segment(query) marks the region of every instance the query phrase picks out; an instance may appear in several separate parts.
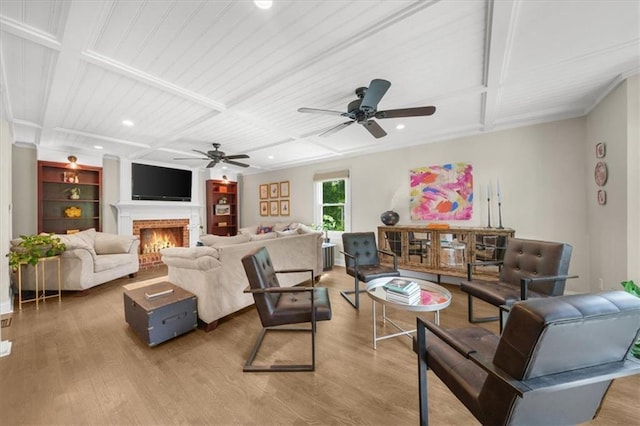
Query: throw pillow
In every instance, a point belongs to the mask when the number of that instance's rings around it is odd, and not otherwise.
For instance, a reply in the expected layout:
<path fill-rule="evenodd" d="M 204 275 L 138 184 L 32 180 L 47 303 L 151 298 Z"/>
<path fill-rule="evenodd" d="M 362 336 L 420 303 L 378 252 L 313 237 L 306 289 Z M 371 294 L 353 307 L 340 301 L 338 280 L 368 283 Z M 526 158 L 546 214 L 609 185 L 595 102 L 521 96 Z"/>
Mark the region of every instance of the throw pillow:
<path fill-rule="evenodd" d="M 256 234 L 264 234 L 268 233 L 273 232 L 273 226 L 258 226 Z"/>

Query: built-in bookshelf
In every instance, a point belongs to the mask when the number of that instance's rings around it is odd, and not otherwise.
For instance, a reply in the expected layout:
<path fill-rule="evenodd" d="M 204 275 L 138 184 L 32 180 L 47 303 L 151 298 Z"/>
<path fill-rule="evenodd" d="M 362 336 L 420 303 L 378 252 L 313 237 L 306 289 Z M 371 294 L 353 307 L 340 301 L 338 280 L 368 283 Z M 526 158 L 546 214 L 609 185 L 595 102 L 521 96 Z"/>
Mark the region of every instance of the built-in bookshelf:
<path fill-rule="evenodd" d="M 237 234 L 238 226 L 238 195 L 237 191 L 238 187 L 237 182 L 222 180 L 206 180 L 207 234 L 226 236 L 233 236 Z"/>
<path fill-rule="evenodd" d="M 69 168 L 70 164 L 53 162 L 38 161 L 38 232 L 65 234 L 92 228 L 101 231 L 102 168 L 78 164 L 76 169 Z"/>

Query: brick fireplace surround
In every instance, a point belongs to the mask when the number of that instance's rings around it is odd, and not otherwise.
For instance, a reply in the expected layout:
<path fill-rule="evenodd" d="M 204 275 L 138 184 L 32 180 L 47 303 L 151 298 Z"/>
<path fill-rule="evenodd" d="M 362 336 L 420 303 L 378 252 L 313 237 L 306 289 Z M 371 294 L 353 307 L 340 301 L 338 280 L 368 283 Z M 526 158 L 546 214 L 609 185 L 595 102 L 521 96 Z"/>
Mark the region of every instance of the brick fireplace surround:
<path fill-rule="evenodd" d="M 160 251 L 145 252 L 145 245 L 143 240 L 141 237 L 141 230 L 148 229 L 153 229 L 158 230 L 172 228 L 182 228 L 182 237 L 179 242 L 182 247 L 189 247 L 189 219 L 153 219 L 149 220 L 133 220 L 133 235 L 138 237 L 141 240 L 139 256 L 140 266 L 140 270 L 148 269 L 162 264 Z"/>

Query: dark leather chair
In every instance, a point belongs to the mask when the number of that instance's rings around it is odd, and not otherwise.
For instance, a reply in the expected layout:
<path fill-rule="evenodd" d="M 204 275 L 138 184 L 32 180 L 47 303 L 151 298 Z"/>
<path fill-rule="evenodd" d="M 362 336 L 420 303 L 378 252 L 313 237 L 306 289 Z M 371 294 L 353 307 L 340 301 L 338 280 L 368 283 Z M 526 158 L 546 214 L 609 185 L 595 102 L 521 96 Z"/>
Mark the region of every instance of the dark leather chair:
<path fill-rule="evenodd" d="M 502 336 L 495 335 L 483 328 L 444 329 L 428 321 L 417 318 L 417 336 L 413 344 L 418 356 L 420 414 L 421 424 L 428 425 L 427 368 L 432 371 L 483 425 L 528 424 L 551 425 L 577 424 L 594 419 L 613 379 L 640 373 L 640 361 L 627 354 L 640 332 L 640 299 L 622 291 L 612 291 L 596 294 L 573 295 L 546 299 L 535 299 L 514 303 Z"/>
<path fill-rule="evenodd" d="M 460 289 L 468 295 L 468 320 L 472 323 L 500 320 L 501 330 L 504 322 L 504 316 L 508 311 L 508 307 L 516 301 L 532 298 L 561 296 L 564 292 L 566 280 L 577 276 L 567 276 L 572 250 L 572 246 L 568 244 L 515 238 L 511 238 L 507 242 L 503 260 L 474 262 L 467 265 L 467 281 L 462 281 Z M 500 275 L 496 281 L 478 280 L 473 278 L 473 267 L 483 265 L 497 265 L 501 266 Z M 481 318 L 475 317 L 473 313 L 473 301 L 475 297 L 497 307 L 500 315 Z"/>
<path fill-rule="evenodd" d="M 266 247 L 262 247 L 246 255 L 241 259 L 250 285 L 245 291 L 252 293 L 259 316 L 263 327 L 244 366 L 243 371 L 315 371 L 315 343 L 316 321 L 331 320 L 331 308 L 327 289 L 322 287 L 314 287 L 313 269 L 295 269 L 275 271 Z M 311 364 L 304 364 L 286 365 L 278 364 L 263 366 L 253 364 L 259 349 L 265 336 L 268 331 L 302 331 L 311 333 L 311 347 L 312 359 Z M 310 286 L 280 287 L 276 273 L 299 273 L 310 272 Z M 288 324 L 310 323 L 309 327 L 300 326 L 288 327 Z"/>
<path fill-rule="evenodd" d="M 374 232 L 359 232 L 355 233 L 343 233 L 342 237 L 345 260 L 345 268 L 347 274 L 354 277 L 354 291 L 341 291 L 340 293 L 354 308 L 359 309 L 359 293 L 366 291 L 359 288 L 359 282 L 368 282 L 376 278 L 397 276 L 401 275 L 397 269 L 397 257 L 395 253 L 388 252 L 377 248 Z M 379 254 L 393 257 L 393 268 L 381 264 Z M 348 296 L 352 294 L 355 296 L 353 300 Z"/>

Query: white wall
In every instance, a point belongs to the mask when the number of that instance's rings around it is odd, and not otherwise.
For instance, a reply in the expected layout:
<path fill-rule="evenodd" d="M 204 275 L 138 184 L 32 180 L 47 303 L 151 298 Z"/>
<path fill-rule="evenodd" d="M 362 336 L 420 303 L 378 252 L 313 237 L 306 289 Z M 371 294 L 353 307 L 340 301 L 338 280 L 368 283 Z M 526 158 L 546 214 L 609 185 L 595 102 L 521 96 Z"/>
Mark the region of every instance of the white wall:
<path fill-rule="evenodd" d="M 473 165 L 475 202 L 472 220 L 466 221 L 448 222 L 459 226 L 487 226 L 486 185 L 490 181 L 495 191 L 496 180 L 500 180 L 503 203 L 503 226 L 514 228 L 519 237 L 567 242 L 574 247 L 570 272 L 580 275 L 580 279 L 568 281 L 568 291 L 589 291 L 589 280 L 586 199 L 586 153 L 584 147 L 586 136 L 585 118 L 567 120 L 513 129 L 402 149 L 243 177 L 242 208 L 241 223 L 245 226 L 259 222 L 258 186 L 265 183 L 291 180 L 291 215 L 288 219 L 309 223 L 313 222 L 313 174 L 319 171 L 350 169 L 352 186 L 352 231 L 376 230 L 381 224 L 379 217 L 382 212 L 392 207 L 400 214 L 400 224 L 417 224 L 426 222 L 411 222 L 409 215 L 409 170 L 418 167 L 456 162 L 469 162 Z M 492 225 L 497 226 L 497 202 L 492 199 Z M 265 220 L 281 220 L 269 217 Z"/>
<path fill-rule="evenodd" d="M 13 195 L 12 237 L 16 238 L 21 235 L 30 235 L 37 232 L 37 162 L 36 149 L 33 147 L 15 146 L 14 144 L 11 155 L 12 161 L 12 174 L 11 183 Z"/>
<path fill-rule="evenodd" d="M 2 247 L 1 256 L 3 260 L 0 263 L 0 314 L 6 313 L 12 311 L 12 301 L 10 295 L 10 269 L 5 254 L 9 252 L 11 236 L 12 196 L 11 180 L 12 166 L 12 155 L 13 133 L 7 121 L 0 119 L 0 228 L 0 239 Z"/>

